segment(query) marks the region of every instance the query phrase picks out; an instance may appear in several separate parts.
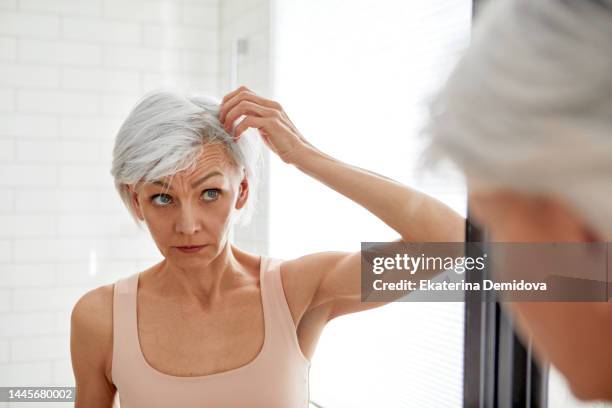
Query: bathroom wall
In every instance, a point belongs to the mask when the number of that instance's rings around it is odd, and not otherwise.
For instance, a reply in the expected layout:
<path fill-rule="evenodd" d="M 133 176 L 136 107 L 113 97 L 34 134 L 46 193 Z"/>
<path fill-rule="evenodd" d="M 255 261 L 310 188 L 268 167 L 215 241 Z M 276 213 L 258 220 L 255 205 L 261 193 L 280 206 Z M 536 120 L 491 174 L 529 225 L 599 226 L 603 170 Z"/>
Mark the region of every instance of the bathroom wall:
<path fill-rule="evenodd" d="M 248 39 L 248 52 L 240 57 L 237 80 L 261 92 L 268 91 L 267 14 L 266 2 L 206 0 L 0 0 L 0 385 L 74 385 L 69 352 L 70 311 L 78 298 L 88 290 L 143 269 L 161 258 L 147 233 L 136 228 L 114 189 L 110 173 L 111 151 L 117 129 L 139 96 L 162 85 L 221 96 L 230 90 L 229 73 L 230 44 L 238 36 Z M 260 201 L 261 211 L 251 226 L 236 231 L 236 242 L 247 249 L 265 252 L 267 235 L 266 192 L 264 187 Z"/>

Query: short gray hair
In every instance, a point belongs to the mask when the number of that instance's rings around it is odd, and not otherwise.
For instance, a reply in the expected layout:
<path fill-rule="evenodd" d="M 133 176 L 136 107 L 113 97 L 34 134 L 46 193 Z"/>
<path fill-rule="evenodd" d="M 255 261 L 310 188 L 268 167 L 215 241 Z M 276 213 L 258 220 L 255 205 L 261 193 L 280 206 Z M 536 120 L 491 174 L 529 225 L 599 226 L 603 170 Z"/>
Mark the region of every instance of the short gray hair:
<path fill-rule="evenodd" d="M 542 193 L 555 196 L 574 206 L 590 226 L 607 238 L 612 237 L 612 92 L 612 0 L 496 0 L 486 7 L 476 23 L 471 44 L 431 106 L 430 120 L 424 131 L 432 140 L 424 155 L 424 164 L 428 167 L 447 156 L 464 171 L 468 179 L 488 188 L 507 188 L 528 193 Z"/>
<path fill-rule="evenodd" d="M 244 168 L 249 184 L 249 196 L 246 204 L 240 212 L 238 223 L 245 226 L 251 219 L 256 201 L 259 181 L 259 165 L 261 153 L 261 144 L 258 135 L 252 135 L 250 130 L 244 133 L 236 144 L 220 124 L 218 117 L 220 102 L 209 96 L 194 94 L 184 94 L 170 89 L 159 89 L 147 93 L 137 102 L 120 128 L 115 141 L 111 171 L 117 191 L 138 226 L 143 227 L 135 213 L 129 192 L 126 185 L 157 180 L 163 177 L 172 176 L 182 170 L 193 169 L 206 144 L 222 144 L 235 164 Z"/>

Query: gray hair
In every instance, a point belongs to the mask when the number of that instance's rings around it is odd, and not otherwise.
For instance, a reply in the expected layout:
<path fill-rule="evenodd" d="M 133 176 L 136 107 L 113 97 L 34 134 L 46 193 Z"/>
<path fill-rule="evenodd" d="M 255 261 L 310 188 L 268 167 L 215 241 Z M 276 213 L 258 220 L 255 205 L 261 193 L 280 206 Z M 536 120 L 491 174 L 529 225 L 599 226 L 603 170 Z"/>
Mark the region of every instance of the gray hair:
<path fill-rule="evenodd" d="M 183 94 L 176 91 L 159 89 L 149 92 L 138 101 L 120 128 L 115 141 L 111 171 L 117 191 L 138 226 L 143 227 L 135 213 L 127 185 L 153 181 L 168 176 L 172 177 L 178 172 L 184 170 L 192 170 L 205 146 L 211 144 L 222 144 L 235 164 L 243 168 L 249 183 L 249 196 L 246 204 L 240 212 L 237 224 L 246 225 L 250 220 L 254 210 L 259 182 L 260 142 L 257 136 L 248 134 L 251 130 L 244 133 L 238 142 L 234 143 L 231 137 L 223 128 L 218 119 L 220 102 L 209 96 L 190 94 Z"/>
<path fill-rule="evenodd" d="M 429 122 L 424 131 L 431 138 L 421 163 L 430 168 L 442 158 L 447 157 L 462 169 L 468 179 L 481 187 L 490 189 L 503 188 L 558 197 L 574 207 L 590 226 L 607 238 L 612 237 L 612 102 L 612 0 L 497 0 L 488 5 L 479 19 L 473 33 L 472 43 L 431 105 Z"/>

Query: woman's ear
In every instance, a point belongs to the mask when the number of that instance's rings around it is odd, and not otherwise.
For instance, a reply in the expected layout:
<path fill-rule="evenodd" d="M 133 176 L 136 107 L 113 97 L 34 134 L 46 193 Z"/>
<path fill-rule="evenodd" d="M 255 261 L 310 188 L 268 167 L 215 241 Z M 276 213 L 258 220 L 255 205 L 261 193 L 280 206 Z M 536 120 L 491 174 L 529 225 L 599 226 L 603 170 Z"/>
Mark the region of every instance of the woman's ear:
<path fill-rule="evenodd" d="M 248 180 L 245 173 L 243 173 L 243 177 L 239 185 L 238 196 L 238 200 L 237 198 L 235 209 L 239 209 L 243 208 L 247 201 L 249 193 L 249 185 Z"/>
<path fill-rule="evenodd" d="M 138 194 L 133 185 L 126 185 L 126 187 L 128 191 L 133 209 L 138 218 L 142 221 L 144 221 L 144 219 L 140 205 Z"/>

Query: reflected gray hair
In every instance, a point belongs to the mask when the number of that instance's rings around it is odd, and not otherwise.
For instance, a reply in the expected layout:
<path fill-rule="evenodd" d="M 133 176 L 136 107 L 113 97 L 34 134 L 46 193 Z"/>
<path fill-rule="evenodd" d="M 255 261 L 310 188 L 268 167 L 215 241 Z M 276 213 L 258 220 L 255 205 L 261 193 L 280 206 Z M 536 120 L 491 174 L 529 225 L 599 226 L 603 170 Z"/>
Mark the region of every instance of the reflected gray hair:
<path fill-rule="evenodd" d="M 422 164 L 430 168 L 442 158 L 448 157 L 463 170 L 467 178 L 482 188 L 492 189 L 503 188 L 558 197 L 574 207 L 591 227 L 608 238 L 612 237 L 612 102 L 612 0 L 495 0 L 485 8 L 474 29 L 472 43 L 430 106 L 430 120 L 424 131 L 431 141 L 425 151 Z"/>
<path fill-rule="evenodd" d="M 249 135 L 251 128 L 235 143 L 219 122 L 218 116 L 221 103 L 211 96 L 192 94 L 184 94 L 169 89 L 161 89 L 148 92 L 137 102 L 120 128 L 115 141 L 111 171 L 117 191 L 138 226 L 143 227 L 134 210 L 127 185 L 153 181 L 168 176 L 172 177 L 178 172 L 184 170 L 193 170 L 200 155 L 207 145 L 221 144 L 234 164 L 243 168 L 249 183 L 249 196 L 245 205 L 239 213 L 238 224 L 245 225 L 250 221 L 255 207 L 259 181 L 259 164 L 261 156 L 260 141 L 256 135 Z"/>

